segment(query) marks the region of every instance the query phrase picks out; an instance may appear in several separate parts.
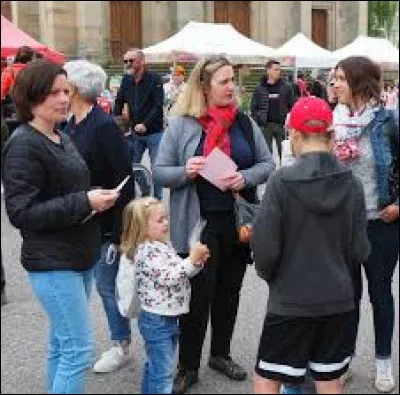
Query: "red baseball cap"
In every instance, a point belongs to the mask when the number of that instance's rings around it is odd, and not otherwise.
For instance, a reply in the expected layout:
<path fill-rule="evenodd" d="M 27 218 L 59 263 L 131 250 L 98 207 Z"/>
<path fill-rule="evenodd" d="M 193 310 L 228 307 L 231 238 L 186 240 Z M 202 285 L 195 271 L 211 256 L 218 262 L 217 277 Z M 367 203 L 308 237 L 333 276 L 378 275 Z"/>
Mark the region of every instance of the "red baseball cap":
<path fill-rule="evenodd" d="M 319 133 L 326 133 L 326 132 L 332 123 L 333 119 L 333 114 L 328 104 L 325 100 L 313 96 L 309 96 L 298 100 L 293 107 L 289 115 L 288 123 L 288 127 L 297 131 L 308 134 Z"/>

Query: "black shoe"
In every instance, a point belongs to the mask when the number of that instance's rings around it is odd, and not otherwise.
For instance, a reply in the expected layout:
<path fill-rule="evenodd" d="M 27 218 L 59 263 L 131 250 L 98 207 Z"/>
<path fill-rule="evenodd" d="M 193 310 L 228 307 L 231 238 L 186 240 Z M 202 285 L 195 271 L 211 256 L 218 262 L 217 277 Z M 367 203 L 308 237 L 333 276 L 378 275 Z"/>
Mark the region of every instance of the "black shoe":
<path fill-rule="evenodd" d="M 183 394 L 189 389 L 195 385 L 198 381 L 198 372 L 197 370 L 193 370 L 185 371 L 184 370 L 180 368 L 177 373 L 174 380 L 173 389 L 172 393 L 175 394 Z"/>
<path fill-rule="evenodd" d="M 247 374 L 245 370 L 240 366 L 232 360 L 230 356 L 226 357 L 214 357 L 210 356 L 208 363 L 208 366 L 212 369 L 221 372 L 229 378 L 236 381 L 243 381 L 247 379 Z"/>

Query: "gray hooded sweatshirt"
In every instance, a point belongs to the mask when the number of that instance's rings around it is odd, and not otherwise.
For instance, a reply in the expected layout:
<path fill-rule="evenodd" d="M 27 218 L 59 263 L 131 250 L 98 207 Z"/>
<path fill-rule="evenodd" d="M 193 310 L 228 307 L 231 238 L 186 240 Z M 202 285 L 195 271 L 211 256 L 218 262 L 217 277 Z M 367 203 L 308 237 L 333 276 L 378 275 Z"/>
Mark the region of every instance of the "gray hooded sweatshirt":
<path fill-rule="evenodd" d="M 345 313 L 354 309 L 354 294 L 353 277 L 358 265 L 368 257 L 370 249 L 366 230 L 367 226 L 365 200 L 361 184 L 350 171 L 343 167 L 334 156 L 326 152 L 303 154 L 295 164 L 276 171 L 269 179 L 259 212 L 255 220 L 251 247 L 252 247 L 257 274 L 268 282 L 270 290 L 268 304 L 268 313 L 286 316 L 311 317 Z"/>

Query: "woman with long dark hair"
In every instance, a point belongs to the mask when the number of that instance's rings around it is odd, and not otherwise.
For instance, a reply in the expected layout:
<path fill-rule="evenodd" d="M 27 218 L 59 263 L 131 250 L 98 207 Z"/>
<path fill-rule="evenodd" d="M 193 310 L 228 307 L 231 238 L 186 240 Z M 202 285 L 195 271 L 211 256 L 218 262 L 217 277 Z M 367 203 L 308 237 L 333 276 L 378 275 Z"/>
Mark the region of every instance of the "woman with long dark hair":
<path fill-rule="evenodd" d="M 363 265 L 368 284 L 368 290 L 373 312 L 375 335 L 376 377 L 375 382 L 376 389 L 381 392 L 390 392 L 395 386 L 391 362 L 395 310 L 392 289 L 392 280 L 398 259 L 399 249 L 399 133 L 392 111 L 387 110 L 380 104 L 381 82 L 381 71 L 379 66 L 366 57 L 349 57 L 339 62 L 335 69 L 335 91 L 338 101 L 334 114 L 335 142 L 335 151 L 340 160 L 351 169 L 362 180 L 367 206 L 368 234 L 372 249 L 369 258 Z M 361 298 L 361 272 L 356 278 L 359 292 L 358 306 Z M 356 317 L 357 326 L 359 317 Z"/>

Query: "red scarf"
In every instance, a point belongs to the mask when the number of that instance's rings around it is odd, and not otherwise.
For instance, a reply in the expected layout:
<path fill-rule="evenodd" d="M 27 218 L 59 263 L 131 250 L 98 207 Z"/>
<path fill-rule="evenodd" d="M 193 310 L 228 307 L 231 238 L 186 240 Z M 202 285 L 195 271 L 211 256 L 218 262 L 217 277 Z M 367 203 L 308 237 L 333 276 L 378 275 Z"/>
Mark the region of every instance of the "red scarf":
<path fill-rule="evenodd" d="M 204 156 L 208 156 L 215 147 L 220 148 L 223 152 L 229 156 L 231 155 L 231 146 L 228 131 L 235 119 L 237 112 L 237 107 L 230 106 L 228 107 L 208 107 L 206 114 L 198 119 L 199 122 L 202 126 L 206 134 L 204 145 L 203 154 Z"/>

